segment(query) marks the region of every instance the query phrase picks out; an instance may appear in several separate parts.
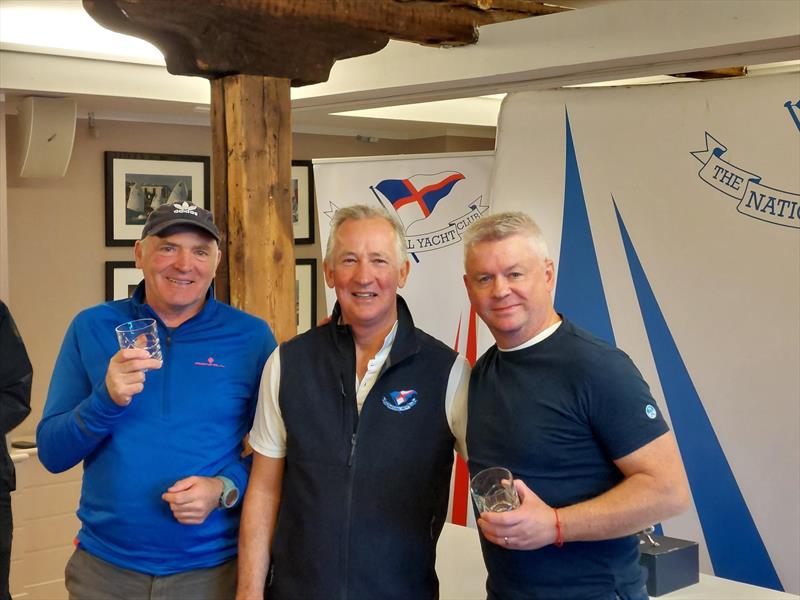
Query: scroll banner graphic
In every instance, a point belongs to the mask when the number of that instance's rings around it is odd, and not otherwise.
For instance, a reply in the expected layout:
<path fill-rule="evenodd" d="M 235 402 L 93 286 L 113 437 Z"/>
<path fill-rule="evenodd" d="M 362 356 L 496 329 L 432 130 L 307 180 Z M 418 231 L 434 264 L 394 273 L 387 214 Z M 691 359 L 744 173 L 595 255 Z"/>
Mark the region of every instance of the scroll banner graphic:
<path fill-rule="evenodd" d="M 469 211 L 463 215 L 449 222 L 448 227 L 420 235 L 406 235 L 408 252 L 416 253 L 443 248 L 460 242 L 462 238 L 462 232 L 473 222 L 481 218 L 481 214 L 488 210 L 489 206 L 483 203 L 483 196 L 479 196 L 472 204 L 468 205 Z"/>
<path fill-rule="evenodd" d="M 706 149 L 690 153 L 704 165 L 699 172 L 700 179 L 725 194 L 740 201 L 736 210 L 745 215 L 774 224 L 794 228 L 800 228 L 800 194 L 777 189 L 761 184 L 761 177 L 738 167 L 722 159 L 722 156 L 728 149 L 706 131 L 705 136 Z"/>

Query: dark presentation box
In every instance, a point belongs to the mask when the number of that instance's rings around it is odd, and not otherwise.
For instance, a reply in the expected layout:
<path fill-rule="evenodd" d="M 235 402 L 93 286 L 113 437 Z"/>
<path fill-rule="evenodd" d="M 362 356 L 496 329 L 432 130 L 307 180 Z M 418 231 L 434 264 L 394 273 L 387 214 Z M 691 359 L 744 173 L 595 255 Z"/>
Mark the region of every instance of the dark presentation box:
<path fill-rule="evenodd" d="M 640 548 L 641 554 L 640 563 L 648 569 L 647 584 L 648 595 L 659 596 L 699 582 L 699 558 L 697 542 L 688 541 L 659 535 L 648 536 L 659 545 L 652 544 L 647 536 L 640 536 L 641 543 Z"/>

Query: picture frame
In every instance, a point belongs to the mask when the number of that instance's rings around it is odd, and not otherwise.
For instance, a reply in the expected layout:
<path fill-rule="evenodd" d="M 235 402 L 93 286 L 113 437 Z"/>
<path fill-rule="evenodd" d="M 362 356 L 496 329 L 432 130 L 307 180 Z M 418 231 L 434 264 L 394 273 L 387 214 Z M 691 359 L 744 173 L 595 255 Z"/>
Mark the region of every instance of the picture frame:
<path fill-rule="evenodd" d="M 292 161 L 290 190 L 294 243 L 300 245 L 313 244 L 315 239 L 314 202 L 314 187 L 312 161 L 307 161 L 296 160 Z"/>
<path fill-rule="evenodd" d="M 317 261 L 313 259 L 302 259 L 295 259 L 295 285 L 297 334 L 303 333 L 314 327 L 317 321 Z"/>
<path fill-rule="evenodd" d="M 105 151 L 105 206 L 106 246 L 133 246 L 136 240 L 140 239 L 145 220 L 151 211 L 161 204 L 188 201 L 210 210 L 210 157 L 185 155 L 133 153 L 127 152 Z"/>
<path fill-rule="evenodd" d="M 124 299 L 131 297 L 135 289 L 144 277 L 142 270 L 137 268 L 134 261 L 105 261 L 105 295 L 106 301 L 110 301 Z"/>

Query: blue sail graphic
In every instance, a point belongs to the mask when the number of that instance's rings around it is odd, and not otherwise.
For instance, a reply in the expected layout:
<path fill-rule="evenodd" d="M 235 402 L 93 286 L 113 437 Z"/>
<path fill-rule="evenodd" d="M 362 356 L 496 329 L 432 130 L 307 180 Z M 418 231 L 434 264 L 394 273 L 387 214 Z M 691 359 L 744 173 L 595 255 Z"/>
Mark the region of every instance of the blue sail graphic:
<path fill-rule="evenodd" d="M 666 323 L 615 202 L 615 211 L 631 274 L 658 374 L 689 479 L 693 496 L 715 573 L 719 576 L 779 590 L 783 588 L 719 442 Z M 593 241 L 568 114 L 566 110 L 566 137 L 564 209 L 558 283 L 554 300 L 557 309 L 585 329 L 614 345 L 615 341 Z"/>
<path fill-rule="evenodd" d="M 687 473 L 695 505 L 699 516 L 715 575 L 782 591 L 782 585 L 730 467 L 714 430 L 680 354 L 644 271 L 613 196 L 612 197 L 618 224 L 651 349 L 672 423 Z"/>
<path fill-rule="evenodd" d="M 590 225 L 571 131 L 568 113 L 565 108 L 566 118 L 566 144 L 564 202 L 561 245 L 557 286 L 554 302 L 557 311 L 566 315 L 576 324 L 615 346 L 615 340 L 601 278 Z"/>
<path fill-rule="evenodd" d="M 568 113 L 565 108 L 566 136 L 565 179 L 561 250 L 559 260 L 559 276 L 554 302 L 556 309 L 577 324 L 612 345 L 616 345 L 601 277 L 586 206 Z M 656 534 L 664 534 L 661 525 L 656 523 Z"/>

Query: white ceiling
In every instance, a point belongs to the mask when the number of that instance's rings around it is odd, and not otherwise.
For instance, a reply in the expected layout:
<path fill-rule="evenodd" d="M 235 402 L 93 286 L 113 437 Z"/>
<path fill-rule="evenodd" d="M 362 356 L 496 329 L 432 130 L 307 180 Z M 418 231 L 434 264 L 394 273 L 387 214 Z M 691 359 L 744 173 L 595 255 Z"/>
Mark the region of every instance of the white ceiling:
<path fill-rule="evenodd" d="M 575 84 L 593 84 L 634 77 L 664 82 L 664 74 L 733 66 L 770 64 L 759 71 L 797 70 L 800 57 L 800 2 L 777 0 L 561 0 L 575 11 L 481 27 L 479 43 L 471 47 L 443 49 L 393 41 L 380 53 L 337 62 L 327 83 L 292 89 L 294 131 L 401 138 L 453 135 L 492 136 L 503 93 L 519 89 L 543 89 Z M 14 112 L 17 97 L 32 94 L 74 96 L 81 116 L 93 112 L 96 118 L 208 124 L 209 86 L 204 79 L 168 75 L 159 51 L 146 42 L 101 29 L 83 10 L 79 0 L 0 0 L 0 92 L 6 96 L 6 111 Z"/>

